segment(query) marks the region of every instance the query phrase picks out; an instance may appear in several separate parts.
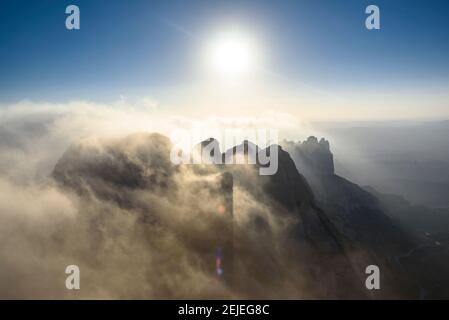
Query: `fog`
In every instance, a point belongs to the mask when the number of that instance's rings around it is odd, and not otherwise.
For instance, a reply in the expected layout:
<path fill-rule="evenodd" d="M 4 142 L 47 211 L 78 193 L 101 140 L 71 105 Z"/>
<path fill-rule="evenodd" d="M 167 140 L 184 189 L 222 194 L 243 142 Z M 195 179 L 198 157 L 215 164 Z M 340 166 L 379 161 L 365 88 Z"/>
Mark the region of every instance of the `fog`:
<path fill-rule="evenodd" d="M 170 141 L 165 137 L 151 132 L 169 132 L 171 128 L 191 120 L 158 115 L 149 110 L 123 105 L 96 105 L 88 103 L 72 103 L 64 105 L 41 104 L 25 102 L 1 108 L 0 124 L 0 298 L 95 298 L 160 298 L 305 297 L 314 295 L 314 290 L 309 287 L 303 267 L 287 250 L 290 242 L 284 235 L 295 221 L 268 198 L 259 199 L 263 187 L 254 168 L 239 168 L 239 182 L 235 184 L 233 194 L 235 212 L 233 228 L 239 252 L 243 253 L 237 262 L 236 286 L 232 288 L 216 277 L 214 247 L 206 244 L 224 230 L 217 227 L 216 212 L 222 200 L 217 194 L 221 173 L 212 167 L 200 174 L 190 166 L 173 167 L 169 159 Z M 70 291 L 65 288 L 65 267 L 74 264 L 81 269 L 81 290 Z M 255 222 L 262 227 L 258 229 L 250 228 Z M 250 192 L 244 185 L 251 185 Z"/>
<path fill-rule="evenodd" d="M 436 121 L 434 122 L 410 122 L 338 123 L 317 124 L 316 126 L 325 137 L 330 140 L 332 150 L 336 164 L 336 172 L 352 181 L 361 185 L 369 185 L 383 192 L 401 195 L 412 203 L 423 204 L 433 207 L 449 207 L 449 189 L 449 128 L 449 123 L 445 121 Z"/>
<path fill-rule="evenodd" d="M 216 167 L 173 166 L 169 158 L 171 142 L 168 138 L 172 130 L 202 125 L 204 138 L 219 128 L 256 127 L 279 129 L 279 139 L 305 140 L 310 135 L 324 136 L 329 140 L 336 163 L 337 173 L 358 183 L 414 198 L 412 191 L 400 179 L 415 179 L 418 186 L 423 181 L 446 183 L 447 142 L 444 138 L 448 126 L 444 123 L 356 128 L 308 124 L 286 114 L 234 119 L 218 118 L 192 119 L 158 111 L 145 103 L 129 104 L 122 101 L 111 105 L 85 102 L 58 104 L 24 102 L 2 107 L 0 111 L 0 271 L 0 298 L 105 298 L 289 298 L 336 297 L 339 284 L 333 281 L 326 268 L 347 268 L 337 260 L 326 260 L 307 244 L 293 240 L 291 234 L 299 219 L 266 194 L 263 180 L 252 166 L 237 166 L 232 173 L 235 178 L 232 197 L 234 211 L 233 235 L 239 257 L 235 262 L 235 285 L 231 286 L 214 275 L 215 261 L 213 241 L 218 234 L 228 234 L 217 216 L 217 209 L 228 200 L 222 198 L 222 172 Z M 82 291 L 65 289 L 65 267 L 73 264 L 80 266 Z M 420 187 L 424 201 L 431 200 L 426 188 Z M 408 169 L 412 162 L 430 171 Z M 441 164 L 441 172 L 432 171 L 436 160 Z"/>

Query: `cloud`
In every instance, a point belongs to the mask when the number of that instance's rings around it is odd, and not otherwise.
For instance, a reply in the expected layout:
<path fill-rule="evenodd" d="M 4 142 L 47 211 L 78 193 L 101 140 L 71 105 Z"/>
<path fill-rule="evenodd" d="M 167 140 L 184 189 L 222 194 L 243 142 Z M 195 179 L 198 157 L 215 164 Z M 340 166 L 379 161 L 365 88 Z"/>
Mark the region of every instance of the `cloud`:
<path fill-rule="evenodd" d="M 285 298 L 318 297 L 320 293 L 311 288 L 311 267 L 317 275 L 320 268 L 316 263 L 320 258 L 306 242 L 300 244 L 286 236 L 299 224 L 299 217 L 275 201 L 265 188 L 269 180 L 261 178 L 252 166 L 236 166 L 230 170 L 235 176 L 233 192 L 229 194 L 224 171 L 217 167 L 174 166 L 169 160 L 170 140 L 157 132 L 167 134 L 174 128 L 195 122 L 186 118 L 177 118 L 123 100 L 113 105 L 74 102 L 59 105 L 55 104 L 24 102 L 0 108 L 0 258 L 1 298 L 258 298 Z M 220 280 L 215 274 L 216 249 L 219 245 L 225 251 L 232 246 L 235 254 L 233 277 Z M 81 291 L 70 291 L 65 288 L 65 266 L 76 264 L 81 268 Z M 267 117 L 259 119 L 208 119 L 205 123 L 221 126 L 246 124 L 265 125 L 272 123 Z M 235 208 L 232 223 L 220 216 L 222 206 L 226 211 Z"/>

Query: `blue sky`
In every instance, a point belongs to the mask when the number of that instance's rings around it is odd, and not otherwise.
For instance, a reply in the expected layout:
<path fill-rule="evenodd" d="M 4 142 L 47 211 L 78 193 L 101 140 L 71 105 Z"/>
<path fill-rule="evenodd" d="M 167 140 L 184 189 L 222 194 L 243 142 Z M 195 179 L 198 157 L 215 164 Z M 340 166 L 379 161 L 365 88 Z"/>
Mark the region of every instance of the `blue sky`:
<path fill-rule="evenodd" d="M 226 25 L 236 26 L 258 39 L 268 57 L 266 69 L 282 76 L 282 81 L 292 86 L 297 82 L 321 90 L 336 92 L 372 92 L 386 90 L 436 90 L 440 92 L 449 89 L 449 1 L 359 1 L 355 0 L 339 1 L 288 0 L 278 1 L 193 1 L 139 1 L 91 0 L 85 1 L 41 0 L 37 1 L 1 0 L 0 8 L 0 103 L 24 99 L 58 101 L 82 99 L 106 101 L 116 99 L 119 95 L 134 96 L 152 96 L 164 89 L 188 85 L 195 80 L 200 45 L 212 32 Z M 381 30 L 369 31 L 364 28 L 365 9 L 368 4 L 377 4 L 381 11 Z M 81 30 L 69 31 L 65 29 L 65 7 L 70 4 L 78 5 L 81 12 Z"/>

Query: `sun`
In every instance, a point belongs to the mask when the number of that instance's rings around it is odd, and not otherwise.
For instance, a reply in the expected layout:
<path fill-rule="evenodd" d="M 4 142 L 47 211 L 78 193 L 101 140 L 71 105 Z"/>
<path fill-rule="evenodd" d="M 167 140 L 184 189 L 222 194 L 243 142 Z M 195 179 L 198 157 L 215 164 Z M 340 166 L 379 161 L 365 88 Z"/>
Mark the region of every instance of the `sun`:
<path fill-rule="evenodd" d="M 216 38 L 211 44 L 208 51 L 208 64 L 211 70 L 224 77 L 233 79 L 240 78 L 248 74 L 254 70 L 256 62 L 256 51 L 252 42 L 247 38 L 242 35 L 233 33 L 227 33 L 229 34 L 224 34 Z"/>

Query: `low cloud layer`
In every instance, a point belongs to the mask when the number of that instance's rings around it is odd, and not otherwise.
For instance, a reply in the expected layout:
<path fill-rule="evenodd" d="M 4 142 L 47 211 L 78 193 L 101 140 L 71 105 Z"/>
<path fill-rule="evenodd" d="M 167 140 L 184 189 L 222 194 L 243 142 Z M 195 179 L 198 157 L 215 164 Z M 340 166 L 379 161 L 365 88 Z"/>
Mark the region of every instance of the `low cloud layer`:
<path fill-rule="evenodd" d="M 167 132 L 180 122 L 190 122 L 184 119 L 161 121 L 161 117 L 144 108 L 136 109 L 123 105 L 96 105 L 85 103 L 61 105 L 24 103 L 2 108 L 0 122 L 0 298 L 158 298 L 307 297 L 315 294 L 307 285 L 308 275 L 289 253 L 291 242 L 284 236 L 296 221 L 291 215 L 281 214 L 284 209 L 264 196 L 263 184 L 254 168 L 243 166 L 234 169 L 240 180 L 235 182 L 233 196 L 234 217 L 233 230 L 223 230 L 217 215 L 223 202 L 221 188 L 222 172 L 211 165 L 200 169 L 189 166 L 174 167 L 169 160 L 170 141 L 163 136 L 147 132 Z M 218 234 L 232 231 L 239 256 L 234 260 L 236 284 L 232 286 L 215 275 L 215 249 L 213 244 Z M 72 264 L 79 265 L 81 272 L 81 291 L 70 291 L 65 288 L 65 267 Z"/>

